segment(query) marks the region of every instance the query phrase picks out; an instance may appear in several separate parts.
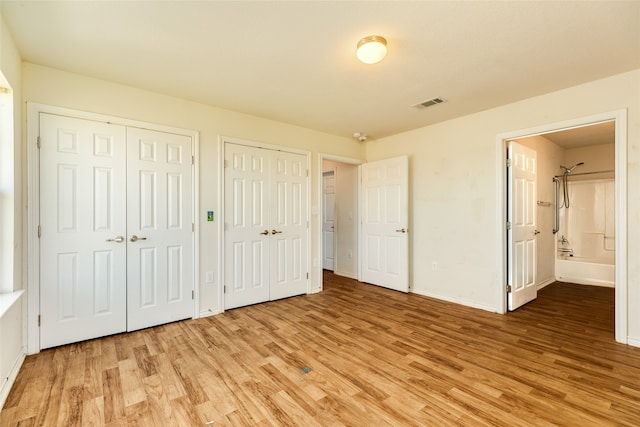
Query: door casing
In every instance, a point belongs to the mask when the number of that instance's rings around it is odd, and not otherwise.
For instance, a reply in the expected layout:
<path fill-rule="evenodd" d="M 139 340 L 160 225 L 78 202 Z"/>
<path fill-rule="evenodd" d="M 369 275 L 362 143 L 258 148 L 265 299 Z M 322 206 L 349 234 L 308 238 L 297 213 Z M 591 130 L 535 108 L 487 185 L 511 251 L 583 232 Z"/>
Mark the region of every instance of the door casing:
<path fill-rule="evenodd" d="M 496 174 L 497 212 L 496 218 L 497 252 L 497 270 L 499 274 L 495 289 L 495 298 L 497 311 L 503 314 L 507 312 L 507 297 L 506 293 L 507 275 L 506 214 L 507 195 L 506 190 L 506 164 L 504 154 L 504 147 L 508 140 L 516 139 L 569 129 L 609 121 L 615 121 L 615 220 L 616 232 L 615 263 L 616 267 L 615 280 L 615 340 L 625 344 L 629 344 L 627 315 L 628 311 L 627 280 L 627 159 L 627 109 L 622 109 L 560 122 L 546 124 L 530 128 L 498 134 L 496 138 Z"/>
<path fill-rule="evenodd" d="M 197 286 L 199 274 L 199 203 L 197 196 L 199 192 L 199 135 L 197 131 L 161 125 L 123 118 L 93 113 L 43 104 L 28 102 L 27 108 L 27 199 L 29 208 L 27 212 L 27 239 L 28 245 L 27 268 L 29 273 L 27 283 L 27 354 L 34 354 L 40 352 L 40 342 L 38 321 L 40 302 L 39 292 L 40 286 L 40 248 L 38 234 L 38 226 L 40 222 L 40 190 L 39 186 L 40 178 L 39 174 L 40 168 L 37 141 L 39 133 L 39 117 L 40 113 L 63 115 L 76 118 L 110 123 L 184 135 L 191 137 L 193 158 L 192 173 L 192 179 L 193 185 L 191 197 L 193 206 L 193 216 L 192 221 L 194 225 L 193 251 L 194 303 L 194 318 L 199 317 L 199 287 Z"/>

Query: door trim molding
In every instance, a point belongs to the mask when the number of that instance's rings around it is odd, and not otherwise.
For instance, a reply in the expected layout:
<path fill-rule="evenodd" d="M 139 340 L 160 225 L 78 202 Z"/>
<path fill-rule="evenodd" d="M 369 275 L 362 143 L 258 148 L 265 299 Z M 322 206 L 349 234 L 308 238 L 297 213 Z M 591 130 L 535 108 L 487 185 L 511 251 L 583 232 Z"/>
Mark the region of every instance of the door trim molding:
<path fill-rule="evenodd" d="M 505 142 L 511 139 L 515 139 L 586 126 L 603 122 L 615 121 L 615 211 L 616 245 L 615 261 L 616 265 L 615 280 L 615 340 L 622 343 L 629 344 L 628 330 L 627 263 L 628 258 L 627 245 L 627 108 L 554 123 L 545 124 L 530 128 L 498 134 L 496 138 L 496 189 L 498 214 L 496 222 L 498 275 L 495 298 L 497 311 L 505 314 L 507 308 L 505 287 L 507 282 L 506 271 L 506 259 L 507 255 L 506 240 L 506 199 L 505 186 L 506 166 L 504 153 Z"/>
<path fill-rule="evenodd" d="M 307 280 L 307 294 L 312 293 L 311 285 L 312 277 L 311 251 L 312 247 L 311 242 L 311 187 L 310 183 L 311 173 L 311 151 L 298 149 L 290 147 L 277 145 L 221 135 L 218 138 L 218 218 L 219 218 L 217 230 L 219 238 L 217 249 L 218 255 L 217 259 L 218 265 L 217 283 L 219 284 L 218 289 L 218 304 L 219 308 L 216 314 L 225 312 L 225 295 L 224 291 L 225 263 L 224 253 L 225 243 L 225 229 L 224 225 L 225 221 L 225 148 L 227 143 L 242 145 L 250 147 L 279 151 L 303 155 L 306 157 L 306 166 L 308 171 L 306 183 L 307 183 L 307 221 L 309 225 L 307 228 L 307 265 L 309 270 L 309 277 Z"/>
<path fill-rule="evenodd" d="M 199 200 L 197 196 L 199 192 L 199 132 L 194 130 L 179 128 L 112 116 L 37 103 L 28 102 L 26 119 L 27 165 L 27 243 L 27 310 L 26 315 L 27 337 L 27 354 L 34 354 L 40 352 L 40 333 L 38 323 L 38 316 L 40 312 L 40 247 L 37 229 L 40 222 L 39 154 L 37 146 L 37 139 L 39 135 L 39 114 L 44 113 L 114 124 L 188 136 L 191 140 L 192 153 L 194 160 L 192 167 L 193 186 L 192 191 L 193 216 L 191 220 L 194 225 L 193 240 L 193 279 L 194 301 L 193 319 L 199 317 L 199 245 Z"/>

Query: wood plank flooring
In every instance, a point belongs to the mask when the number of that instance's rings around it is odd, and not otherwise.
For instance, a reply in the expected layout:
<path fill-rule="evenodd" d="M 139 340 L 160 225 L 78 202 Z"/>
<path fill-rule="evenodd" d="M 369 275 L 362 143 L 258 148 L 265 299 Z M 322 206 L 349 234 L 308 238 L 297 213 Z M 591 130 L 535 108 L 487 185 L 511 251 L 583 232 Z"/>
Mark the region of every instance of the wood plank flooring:
<path fill-rule="evenodd" d="M 217 316 L 185 321 L 47 350 L 27 358 L 0 415 L 0 426 L 282 426 L 640 426 L 640 349 L 614 343 L 613 289 L 554 283 L 541 291 L 538 299 L 512 314 L 500 315 L 414 295 L 399 293 L 326 273 L 323 293 L 232 310 Z"/>

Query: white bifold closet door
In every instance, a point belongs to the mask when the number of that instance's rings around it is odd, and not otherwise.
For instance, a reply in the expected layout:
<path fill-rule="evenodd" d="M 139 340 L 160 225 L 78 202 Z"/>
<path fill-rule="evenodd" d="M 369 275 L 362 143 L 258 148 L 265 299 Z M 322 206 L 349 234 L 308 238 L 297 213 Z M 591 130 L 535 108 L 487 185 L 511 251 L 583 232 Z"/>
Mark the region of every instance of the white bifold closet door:
<path fill-rule="evenodd" d="M 193 263 L 191 138 L 88 120 L 40 113 L 40 314 L 41 318 L 40 347 L 46 348 L 192 317 Z"/>
<path fill-rule="evenodd" d="M 225 309 L 229 309 L 307 293 L 308 265 L 307 161 L 304 155 L 260 148 L 231 143 L 225 143 L 225 265 Z"/>

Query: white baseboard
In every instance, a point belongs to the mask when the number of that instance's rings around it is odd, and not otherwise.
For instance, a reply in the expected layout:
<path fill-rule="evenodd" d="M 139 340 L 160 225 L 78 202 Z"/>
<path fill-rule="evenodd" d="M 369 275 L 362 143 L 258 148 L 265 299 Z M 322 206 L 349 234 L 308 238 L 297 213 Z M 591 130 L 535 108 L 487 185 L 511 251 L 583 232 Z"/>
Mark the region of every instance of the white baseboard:
<path fill-rule="evenodd" d="M 557 280 L 554 278 L 550 278 L 544 281 L 543 281 L 537 285 L 537 289 L 538 291 L 542 289 L 550 284 L 555 282 Z"/>
<path fill-rule="evenodd" d="M 436 299 L 454 303 L 462 305 L 473 308 L 481 309 L 489 312 L 498 313 L 498 310 L 494 307 L 482 304 L 477 303 L 477 302 L 460 298 L 454 298 L 433 293 L 427 291 L 412 289 L 410 292 L 420 295 Z"/>
<path fill-rule="evenodd" d="M 557 278 L 557 282 L 558 281 L 583 285 L 604 287 L 615 288 L 615 283 L 607 280 L 589 279 L 578 277 L 569 277 L 563 276 Z"/>
<path fill-rule="evenodd" d="M 348 273 L 340 271 L 334 271 L 334 274 L 340 276 L 350 278 L 356 280 L 357 280 L 357 276 L 356 274 Z"/>
<path fill-rule="evenodd" d="M 640 347 L 640 338 L 630 337 L 628 337 L 627 340 L 627 344 L 634 347 Z"/>
<path fill-rule="evenodd" d="M 0 411 L 3 406 L 8 396 L 12 386 L 25 359 L 26 355 L 26 348 L 23 347 L 20 352 L 9 373 L 9 375 L 5 381 L 0 388 Z"/>

